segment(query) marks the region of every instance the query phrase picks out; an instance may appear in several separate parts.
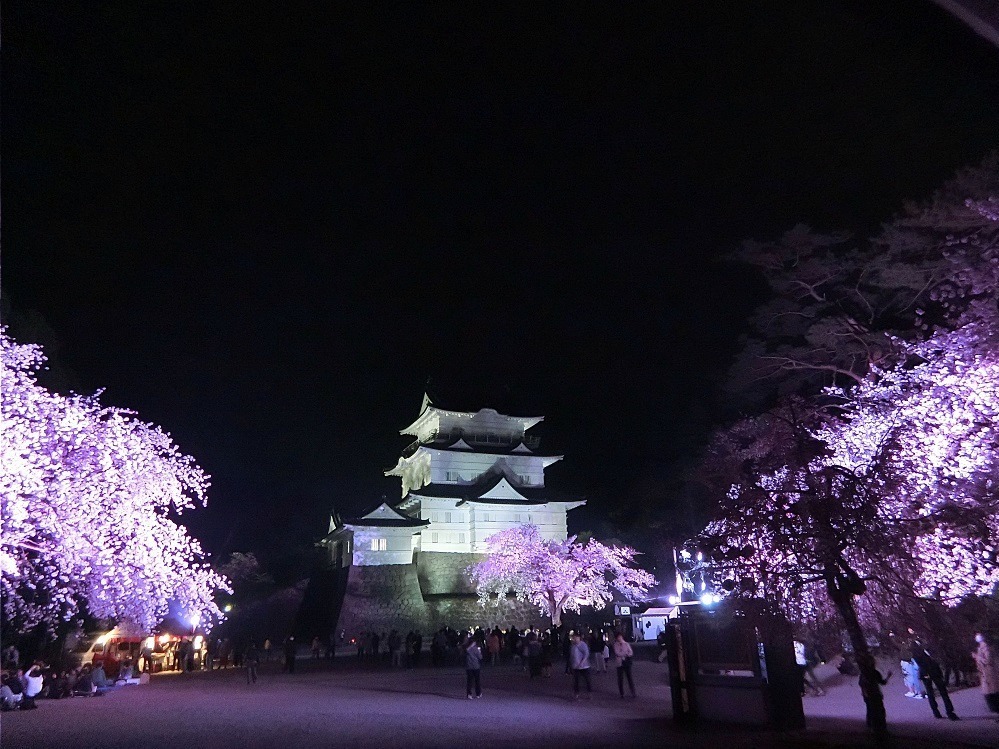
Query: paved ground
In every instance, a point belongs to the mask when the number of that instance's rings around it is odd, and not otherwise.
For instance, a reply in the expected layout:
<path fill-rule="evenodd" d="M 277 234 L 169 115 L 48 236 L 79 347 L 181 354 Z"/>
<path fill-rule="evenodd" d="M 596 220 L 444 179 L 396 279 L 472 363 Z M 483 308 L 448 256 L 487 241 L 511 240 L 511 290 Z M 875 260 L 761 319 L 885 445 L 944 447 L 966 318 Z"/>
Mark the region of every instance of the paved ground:
<path fill-rule="evenodd" d="M 757 747 L 845 747 L 866 745 L 862 708 L 855 684 L 833 684 L 826 697 L 806 699 L 809 730 L 784 736 L 756 730 L 714 727 L 678 732 L 669 719 L 669 698 L 664 667 L 652 662 L 636 662 L 637 700 L 619 700 L 614 674 L 593 675 L 594 693 L 591 700 L 572 701 L 570 680 L 557 669 L 552 678 L 530 681 L 517 667 L 484 669 L 482 700 L 466 701 L 463 670 L 422 668 L 410 671 L 358 667 L 353 661 L 339 660 L 333 668 L 300 660 L 299 674 L 281 674 L 275 664 L 264 668 L 257 685 L 247 686 L 242 673 L 233 670 L 186 675 L 157 675 L 149 686 L 127 688 L 103 697 L 39 702 L 39 710 L 0 714 L 0 746 L 21 749 L 40 747 L 122 749 L 165 747 L 172 749 L 254 749 L 268 747 L 547 747 L 724 747 L 730 749 Z M 904 698 L 896 676 L 887 690 L 889 719 L 899 747 L 907 749 L 952 746 L 999 746 L 999 725 L 989 718 L 978 690 L 964 690 L 955 694 L 955 704 L 964 721 L 934 721 L 926 703 Z"/>

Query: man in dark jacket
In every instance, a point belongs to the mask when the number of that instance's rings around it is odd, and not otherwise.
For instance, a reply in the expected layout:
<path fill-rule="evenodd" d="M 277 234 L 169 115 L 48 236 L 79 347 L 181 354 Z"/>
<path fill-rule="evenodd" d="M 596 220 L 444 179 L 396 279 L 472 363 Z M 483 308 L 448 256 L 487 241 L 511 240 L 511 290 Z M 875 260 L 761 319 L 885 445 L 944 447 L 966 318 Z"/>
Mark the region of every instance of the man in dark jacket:
<path fill-rule="evenodd" d="M 294 636 L 289 636 L 286 640 L 284 645 L 285 665 L 285 669 L 289 674 L 293 674 L 295 671 L 295 665 L 297 653 L 297 645 Z"/>
<path fill-rule="evenodd" d="M 254 642 L 251 641 L 244 655 L 243 659 L 247 674 L 247 683 L 256 683 L 257 679 L 257 669 L 260 659 L 260 654 Z"/>
<path fill-rule="evenodd" d="M 920 678 L 925 687 L 932 712 L 936 718 L 942 719 L 934 694 L 934 684 L 938 688 L 946 711 L 947 717 L 951 720 L 955 721 L 959 719 L 955 712 L 944 681 L 941 667 L 936 660 L 932 658 L 924 646 L 918 641 L 914 641 L 912 645 L 912 656 L 918 666 Z"/>

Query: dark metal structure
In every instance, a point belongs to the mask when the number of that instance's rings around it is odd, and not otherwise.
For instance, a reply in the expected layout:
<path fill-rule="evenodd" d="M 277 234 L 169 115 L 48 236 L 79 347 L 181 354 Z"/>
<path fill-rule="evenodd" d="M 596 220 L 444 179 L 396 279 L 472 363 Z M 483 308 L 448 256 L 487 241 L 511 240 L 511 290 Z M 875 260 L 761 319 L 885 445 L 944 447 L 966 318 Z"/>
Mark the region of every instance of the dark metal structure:
<path fill-rule="evenodd" d="M 683 606 L 679 618 L 668 626 L 667 641 L 674 721 L 689 724 L 702 720 L 769 726 L 783 730 L 804 728 L 801 673 L 796 663 L 791 628 L 785 618 L 758 600 L 713 606 Z"/>

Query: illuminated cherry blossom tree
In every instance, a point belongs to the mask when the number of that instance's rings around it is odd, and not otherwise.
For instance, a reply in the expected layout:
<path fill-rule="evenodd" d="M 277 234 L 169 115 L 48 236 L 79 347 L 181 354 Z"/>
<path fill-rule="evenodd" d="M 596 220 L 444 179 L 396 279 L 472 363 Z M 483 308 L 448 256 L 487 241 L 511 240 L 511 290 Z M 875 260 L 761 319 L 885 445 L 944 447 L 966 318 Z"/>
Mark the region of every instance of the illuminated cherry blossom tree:
<path fill-rule="evenodd" d="M 730 388 L 764 411 L 719 432 L 700 474 L 718 500 L 713 520 L 695 541 L 710 552 L 715 572 L 732 592 L 774 600 L 797 622 L 839 617 L 858 655 L 869 654 L 864 629 L 883 630 L 899 623 L 930 629 L 932 614 L 969 596 L 993 594 L 999 581 L 999 500 L 999 309 L 999 151 L 976 166 L 960 171 L 926 201 L 909 204 L 871 240 L 855 242 L 846 233 L 821 235 L 799 225 L 774 242 L 746 242 L 736 258 L 758 269 L 773 294 L 752 316 L 749 336 L 732 374 Z"/>
<path fill-rule="evenodd" d="M 61 396 L 38 385 L 35 372 L 44 365 L 44 356 L 38 346 L 17 344 L 0 328 L 0 403 L 3 423 L 0 432 L 0 489 L 2 528 L 0 563 L 4 618 L 9 625 L 24 629 L 43 624 L 49 627 L 75 616 L 82 602 L 93 616 L 127 621 L 146 630 L 161 620 L 172 600 L 188 614 L 208 624 L 221 616 L 212 598 L 217 590 L 228 590 L 227 581 L 211 569 L 200 546 L 174 517 L 204 503 L 209 477 L 158 427 L 140 421 L 129 411 L 101 406 L 97 396 Z"/>
<path fill-rule="evenodd" d="M 999 583 L 999 499 L 999 326 L 993 316 L 983 315 L 955 330 L 944 330 L 915 345 L 898 342 L 899 363 L 887 371 L 874 368 L 856 388 L 826 390 L 821 399 L 788 399 L 777 409 L 735 425 L 716 440 L 717 461 L 733 480 L 715 512 L 715 519 L 695 541 L 709 552 L 717 577 L 727 579 L 729 589 L 777 602 L 793 620 L 806 621 L 837 612 L 858 656 L 869 652 L 863 628 L 880 629 L 879 624 L 903 621 L 915 627 L 937 605 L 953 606 L 969 595 L 989 595 Z"/>
<path fill-rule="evenodd" d="M 578 543 L 575 536 L 562 540 L 547 540 L 542 537 L 536 525 L 522 525 L 496 534 L 488 539 L 489 555 L 487 559 L 467 569 L 484 607 L 491 601 L 503 601 L 511 590 L 518 599 L 538 606 L 542 614 L 549 616 L 554 626 L 560 626 L 563 611 L 578 612 L 582 606 L 601 607 L 613 600 L 615 589 L 630 600 L 637 600 L 657 582 L 651 574 L 633 566 L 636 551 L 629 547 L 606 546 L 591 538 L 587 543 Z"/>

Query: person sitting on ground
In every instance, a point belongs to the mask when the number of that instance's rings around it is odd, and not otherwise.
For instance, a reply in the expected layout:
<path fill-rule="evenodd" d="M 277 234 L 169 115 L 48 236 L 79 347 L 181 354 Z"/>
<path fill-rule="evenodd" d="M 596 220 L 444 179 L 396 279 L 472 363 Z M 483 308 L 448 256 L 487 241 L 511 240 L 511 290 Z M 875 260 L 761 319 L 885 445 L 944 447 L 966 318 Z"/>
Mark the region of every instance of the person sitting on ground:
<path fill-rule="evenodd" d="M 73 694 L 76 696 L 91 696 L 94 692 L 94 688 L 91 667 L 86 664 L 81 670 L 73 687 Z"/>
<path fill-rule="evenodd" d="M 37 660 L 25 675 L 24 696 L 22 702 L 22 709 L 27 710 L 36 709 L 35 698 L 41 694 L 44 682 L 43 673 L 43 664 Z"/>
<path fill-rule="evenodd" d="M 20 680 L 11 668 L 2 672 L 0 676 L 0 707 L 4 710 L 12 710 L 20 707 L 23 697 L 23 687 Z"/>
<path fill-rule="evenodd" d="M 49 676 L 49 687 L 47 695 L 49 699 L 61 699 L 70 696 L 68 689 L 68 681 L 64 672 L 53 669 Z"/>
<path fill-rule="evenodd" d="M 94 687 L 97 692 L 103 692 L 113 687 L 113 685 L 108 679 L 102 663 L 97 663 L 94 667 L 91 673 L 91 680 Z"/>
<path fill-rule="evenodd" d="M 132 677 L 133 671 L 133 666 L 130 659 L 125 659 L 121 664 L 119 668 L 119 672 L 115 680 L 115 684 L 125 684 Z"/>
<path fill-rule="evenodd" d="M 62 672 L 63 698 L 69 698 L 74 696 L 75 686 L 82 668 L 76 669 L 67 669 Z"/>

